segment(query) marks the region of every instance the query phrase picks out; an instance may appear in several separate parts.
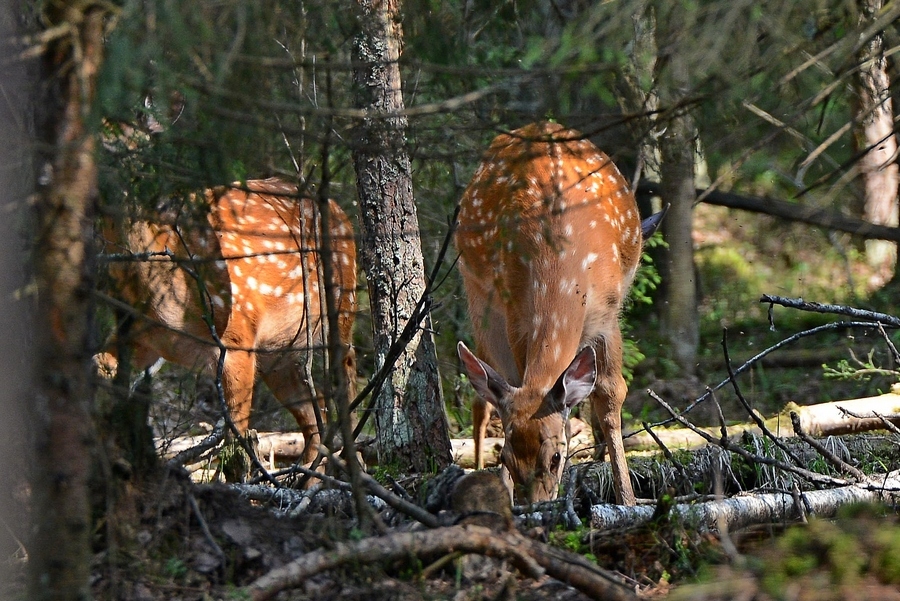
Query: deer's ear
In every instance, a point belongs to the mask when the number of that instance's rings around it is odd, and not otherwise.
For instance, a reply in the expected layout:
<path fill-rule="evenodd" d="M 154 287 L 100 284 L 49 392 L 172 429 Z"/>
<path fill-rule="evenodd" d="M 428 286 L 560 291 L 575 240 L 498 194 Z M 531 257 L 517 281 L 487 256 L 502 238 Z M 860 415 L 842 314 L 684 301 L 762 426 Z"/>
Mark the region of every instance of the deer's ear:
<path fill-rule="evenodd" d="M 507 408 L 509 395 L 512 391 L 512 387 L 507 383 L 505 379 L 486 363 L 477 357 L 460 341 L 458 345 L 458 353 L 464 369 L 477 393 L 481 398 L 495 406 L 500 412 L 505 412 Z"/>
<path fill-rule="evenodd" d="M 545 402 L 550 410 L 556 412 L 568 412 L 572 408 L 585 399 L 594 389 L 597 375 L 596 358 L 596 353 L 592 347 L 588 346 L 581 350 L 566 369 L 559 377 L 546 398 Z"/>

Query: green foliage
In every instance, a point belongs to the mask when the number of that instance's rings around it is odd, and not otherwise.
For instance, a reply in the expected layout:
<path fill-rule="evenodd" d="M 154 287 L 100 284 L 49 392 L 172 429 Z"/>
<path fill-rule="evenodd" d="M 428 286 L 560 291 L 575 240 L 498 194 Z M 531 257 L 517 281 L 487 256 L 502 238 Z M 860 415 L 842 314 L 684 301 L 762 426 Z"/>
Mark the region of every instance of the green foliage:
<path fill-rule="evenodd" d="M 188 567 L 182 559 L 177 557 L 170 557 L 165 563 L 163 567 L 163 573 L 168 577 L 174 579 L 179 579 L 184 577 L 188 572 Z"/>
<path fill-rule="evenodd" d="M 885 369 L 876 365 L 874 361 L 875 349 L 870 350 L 865 359 L 859 359 L 853 354 L 853 362 L 857 365 L 851 365 L 849 360 L 843 359 L 839 360 L 835 367 L 831 367 L 827 364 L 823 364 L 823 377 L 841 380 L 869 380 L 877 376 L 886 376 L 892 378 L 895 382 L 900 376 L 900 371 L 893 369 Z"/>
<path fill-rule="evenodd" d="M 590 552 L 591 548 L 590 541 L 590 529 L 588 524 L 582 523 L 579 527 L 573 530 L 569 530 L 559 525 L 549 536 L 549 543 L 554 546 L 579 554 L 595 562 L 597 558 Z"/>
<path fill-rule="evenodd" d="M 796 583 L 798 578 L 815 578 L 822 574 L 836 587 L 853 587 L 868 573 L 884 584 L 900 584 L 900 529 L 895 518 L 886 516 L 883 508 L 865 504 L 841 508 L 838 520 L 812 519 L 808 525 L 791 527 L 775 542 L 774 549 L 763 554 L 761 569 L 764 589 L 780 599 L 789 583 Z"/>

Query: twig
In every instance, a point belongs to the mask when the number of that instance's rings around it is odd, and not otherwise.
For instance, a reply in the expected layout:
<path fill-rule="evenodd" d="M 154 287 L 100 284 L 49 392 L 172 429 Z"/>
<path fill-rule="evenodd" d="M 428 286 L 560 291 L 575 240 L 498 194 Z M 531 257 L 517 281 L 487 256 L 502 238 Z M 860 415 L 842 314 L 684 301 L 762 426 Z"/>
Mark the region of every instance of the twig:
<path fill-rule="evenodd" d="M 442 284 L 443 280 L 438 281 L 437 277 L 446 254 L 449 250 L 460 211 L 458 202 L 454 212 L 449 219 L 448 231 L 444 238 L 433 268 L 427 279 L 425 288 L 412 311 L 411 315 L 397 339 L 391 345 L 386 354 L 383 366 L 351 403 L 350 410 L 355 410 L 370 393 L 372 400 L 369 405 L 359 416 L 359 422 L 353 432 L 354 439 L 359 436 L 371 412 L 374 400 L 378 395 L 385 381 L 392 371 L 396 362 L 414 337 L 422 322 L 431 311 L 433 303 L 432 293 Z"/>
<path fill-rule="evenodd" d="M 576 471 L 574 466 L 570 466 L 566 471 L 566 475 L 564 487 L 564 519 L 567 530 L 576 530 L 582 526 L 581 520 L 574 508 L 574 501 L 576 489 L 576 480 L 575 475 Z"/>
<path fill-rule="evenodd" d="M 799 415 L 794 411 L 790 411 L 791 420 L 795 434 L 803 440 L 819 453 L 826 460 L 841 472 L 850 474 L 858 482 L 862 482 L 867 479 L 866 475 L 857 468 L 849 464 L 834 454 L 817 441 L 807 434 L 802 428 Z"/>
<path fill-rule="evenodd" d="M 892 341 L 886 333 L 883 326 L 879 323 L 879 331 L 886 343 L 891 353 L 895 366 L 900 367 L 900 353 Z"/>
<path fill-rule="evenodd" d="M 351 490 L 351 484 L 310 468 L 305 467 L 301 465 L 293 465 L 287 468 L 270 473 L 271 477 L 278 478 L 299 473 L 307 477 L 316 478 L 329 486 L 343 490 Z M 257 476 L 246 483 L 249 484 L 258 484 L 267 478 L 263 476 Z"/>
<path fill-rule="evenodd" d="M 709 434 L 694 426 L 653 391 L 648 389 L 648 394 L 669 412 L 675 421 L 688 428 L 703 438 L 709 443 L 739 455 L 750 461 L 770 465 L 806 478 L 815 483 L 832 486 L 846 486 L 848 482 L 842 479 L 835 478 L 781 462 L 772 458 L 756 455 L 739 446 L 734 444 L 729 439 L 722 443 Z"/>
<path fill-rule="evenodd" d="M 819 334 L 826 331 L 854 328 L 867 329 L 877 329 L 880 324 L 871 322 L 842 321 L 829 323 L 799 332 L 769 347 L 746 361 L 733 371 L 734 377 L 748 370 L 763 358 L 769 354 L 803 338 Z M 710 389 L 705 393 L 693 401 L 682 411 L 682 415 L 690 413 L 695 407 L 708 399 L 711 391 L 717 391 L 732 381 L 733 376 L 729 376 Z M 650 424 L 653 428 L 667 425 L 676 421 L 673 417 Z M 638 434 L 643 430 L 639 429 L 624 436 L 625 439 Z"/>
<path fill-rule="evenodd" d="M 382 499 L 392 508 L 409 516 L 430 528 L 437 528 L 440 524 L 436 516 L 416 505 L 403 499 L 386 489 L 368 474 L 361 470 L 359 474 L 362 482 L 374 496 Z M 326 450 L 322 450 L 339 469 L 347 473 L 347 464 L 340 458 Z"/>
<path fill-rule="evenodd" d="M 723 444 L 727 441 L 729 436 L 728 434 L 726 422 L 721 406 L 714 392 L 707 387 L 708 391 L 716 409 L 720 427 L 720 434 Z"/>
<path fill-rule="evenodd" d="M 677 460 L 665 444 L 653 430 L 650 424 L 644 421 L 642 424 L 644 428 L 653 439 L 662 452 L 664 456 L 679 472 L 687 481 L 691 480 L 686 468 L 681 462 Z"/>
<path fill-rule="evenodd" d="M 900 318 L 882 313 L 859 309 L 847 306 L 804 301 L 800 299 L 796 299 L 764 294 L 758 302 L 762 303 L 775 304 L 804 311 L 840 315 L 869 320 L 896 327 L 900 327 Z"/>
<path fill-rule="evenodd" d="M 871 416 L 878 417 L 885 426 L 892 433 L 900 435 L 900 429 L 893 423 L 889 420 L 900 420 L 900 414 L 886 415 L 873 411 Z M 841 407 L 838 407 L 838 410 L 845 415 L 858 419 L 871 419 Z"/>
<path fill-rule="evenodd" d="M 900 435 L 900 429 L 888 419 L 891 417 L 894 419 L 900 419 L 900 416 L 895 415 L 893 416 L 885 416 L 877 412 L 873 411 L 873 415 L 879 418 L 889 431 L 895 434 Z"/>
<path fill-rule="evenodd" d="M 197 520 L 203 534 L 207 542 L 212 548 L 214 553 L 218 559 L 220 569 L 224 569 L 226 562 L 226 557 L 223 551 L 216 541 L 212 534 L 195 498 L 188 487 L 185 485 L 184 490 L 192 510 Z"/>
<path fill-rule="evenodd" d="M 734 391 L 738 399 L 748 414 L 763 434 L 764 436 L 768 438 L 793 461 L 794 464 L 799 466 L 804 464 L 779 437 L 775 436 L 768 428 L 763 420 L 756 411 L 754 411 L 742 393 L 731 364 L 727 341 L 727 328 L 723 328 L 722 343 L 725 365 Z"/>
<path fill-rule="evenodd" d="M 205 438 L 197 444 L 180 452 L 166 462 L 166 466 L 170 469 L 182 468 L 186 464 L 195 460 L 203 455 L 208 451 L 218 446 L 222 441 L 224 437 L 225 427 L 225 423 L 224 419 L 220 419 L 211 433 Z"/>
<path fill-rule="evenodd" d="M 808 523 L 806 500 L 804 499 L 797 483 L 795 480 L 792 484 L 792 488 L 791 493 L 802 523 Z"/>

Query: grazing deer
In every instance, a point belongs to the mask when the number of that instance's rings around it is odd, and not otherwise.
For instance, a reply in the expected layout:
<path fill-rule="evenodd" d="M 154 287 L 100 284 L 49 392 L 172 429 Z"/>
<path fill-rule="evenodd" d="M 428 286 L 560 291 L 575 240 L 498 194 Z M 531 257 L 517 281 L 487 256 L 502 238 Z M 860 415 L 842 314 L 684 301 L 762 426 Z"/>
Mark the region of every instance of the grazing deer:
<path fill-rule="evenodd" d="M 130 260 L 111 262 L 110 271 L 119 297 L 130 304 L 145 319 L 136 319 L 130 333 L 134 366 L 143 370 L 161 357 L 179 365 L 204 368 L 216 374 L 220 353 L 209 325 L 226 349 L 222 382 L 225 400 L 237 429 L 243 434 L 248 428 L 256 373 L 298 421 L 306 443 L 303 459 L 307 464 L 314 460 L 320 438 L 314 406 L 313 386 L 303 368 L 309 351 L 327 345 L 324 277 L 321 252 L 324 237 L 321 215 L 316 202 L 299 194 L 296 185 L 269 178 L 207 190 L 195 216 L 186 206 L 160 206 L 154 217 L 123 224 L 120 231 L 106 227 L 107 250 L 134 256 Z M 334 201 L 329 201 L 328 222 L 339 333 L 345 349 L 344 364 L 352 397 L 355 393 L 355 355 L 350 343 L 356 308 L 356 251 L 352 228 L 346 215 Z M 97 359 L 102 370 L 114 374 L 116 358 L 107 352 Z"/>
<path fill-rule="evenodd" d="M 595 433 L 601 430 L 610 454 L 617 502 L 627 505 L 635 504 L 621 436 L 621 410 L 627 388 L 622 371 L 622 339 L 618 320 L 623 302 L 636 271 L 642 248 L 642 225 L 630 186 L 609 158 L 579 133 L 551 123 L 533 124 L 495 138 L 462 198 L 456 240 L 477 350 L 481 361 L 461 341 L 457 347 L 462 364 L 479 397 L 473 407 L 476 465 L 483 468 L 483 442 L 491 405 L 498 410 L 505 434 L 501 473 L 512 495 L 528 502 L 555 499 L 568 455 L 567 423 L 570 410 L 590 394 Z M 655 230 L 655 216 L 646 225 Z"/>

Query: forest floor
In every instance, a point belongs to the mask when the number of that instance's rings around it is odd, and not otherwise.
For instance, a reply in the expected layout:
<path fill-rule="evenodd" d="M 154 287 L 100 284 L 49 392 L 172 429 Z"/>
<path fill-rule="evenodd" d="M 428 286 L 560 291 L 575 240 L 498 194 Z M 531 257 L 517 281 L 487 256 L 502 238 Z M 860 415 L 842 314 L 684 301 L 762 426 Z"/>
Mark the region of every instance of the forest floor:
<path fill-rule="evenodd" d="M 895 513 L 881 506 L 850 507 L 838 521 L 812 519 L 808 526 L 787 528 L 776 526 L 754 527 L 722 537 L 700 531 L 686 523 L 662 519 L 648 525 L 605 534 L 540 527 L 521 528 L 526 535 L 587 557 L 615 574 L 642 598 L 705 599 L 900 600 L 900 527 Z M 248 500 L 224 484 L 198 485 L 170 477 L 121 497 L 109 520 L 98 530 L 92 589 L 96 599 L 145 601 L 234 600 L 250 598 L 243 588 L 268 572 L 318 550 L 333 549 L 338 542 L 361 540 L 345 504 L 334 503 L 321 512 L 310 511 L 294 517 Z M 376 551 L 371 557 L 316 575 L 275 597 L 281 600 L 343 601 L 381 599 L 404 600 L 577 600 L 593 598 L 547 575 L 537 580 L 523 576 L 507 562 L 473 555 L 441 564 L 441 557 L 420 555 L 385 562 Z M 415 528 L 409 520 L 393 518 L 391 534 Z"/>
<path fill-rule="evenodd" d="M 870 506 L 851 510 L 837 520 L 811 520 L 810 525 L 755 527 L 723 537 L 702 532 L 688 524 L 664 520 L 610 535 L 583 529 L 569 531 L 546 524 L 522 528 L 529 537 L 584 556 L 617 575 L 642 597 L 682 599 L 871 599 L 900 600 L 900 527 L 894 510 Z M 97 528 L 92 580 L 94 597 L 103 600 L 235 600 L 249 598 L 243 588 L 265 574 L 309 553 L 361 538 L 346 504 L 293 516 L 250 500 L 222 484 L 195 485 L 170 475 L 104 501 L 113 509 Z M 726 376 L 720 341 L 722 328 L 728 328 L 734 364 L 794 332 L 831 319 L 776 310 L 777 332 L 771 332 L 759 295 L 766 293 L 890 310 L 868 295 L 876 283 L 854 248 L 807 228 L 699 205 L 697 240 L 703 324 L 699 378 L 678 378 L 659 351 L 650 325 L 634 332 L 647 359 L 637 367 L 626 409 L 626 422 L 632 425 L 663 416 L 647 398 L 648 387 L 680 409 Z M 550 577 L 530 579 L 500 560 L 454 560 L 439 566 L 437 557 L 386 561 L 373 559 L 315 575 L 298 587 L 279 594 L 281 600 L 349 601 L 357 599 L 570 600 L 590 598 L 576 589 Z M 766 415 L 779 411 L 788 400 L 803 404 L 874 394 L 889 387 L 890 380 L 839 380 L 823 378 L 822 364 L 854 357 L 890 364 L 880 338 L 845 333 L 806 340 L 797 354 L 779 364 L 782 354 L 748 372 L 740 381 L 753 406 Z M 209 381 L 182 376 L 167 380 L 162 374 L 154 423 L 158 435 L 171 436 L 200 421 L 214 422 L 218 411 Z M 19 568 L 20 577 L 0 585 L 0 598 L 24 599 L 24 559 L 21 551 L 4 558 Z M 264 397 L 255 408 L 263 418 L 262 430 L 289 426 L 276 402 Z M 728 389 L 718 398 L 727 420 L 747 417 L 737 414 Z M 700 426 L 716 422 L 715 417 L 702 407 L 691 416 Z M 410 530 L 411 522 L 397 519 L 390 531 Z"/>

